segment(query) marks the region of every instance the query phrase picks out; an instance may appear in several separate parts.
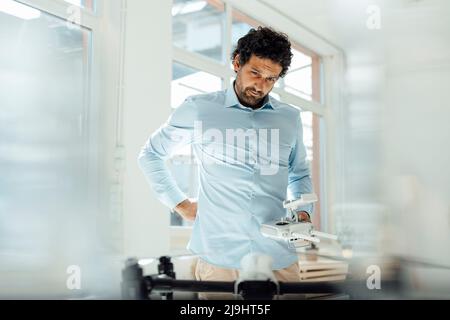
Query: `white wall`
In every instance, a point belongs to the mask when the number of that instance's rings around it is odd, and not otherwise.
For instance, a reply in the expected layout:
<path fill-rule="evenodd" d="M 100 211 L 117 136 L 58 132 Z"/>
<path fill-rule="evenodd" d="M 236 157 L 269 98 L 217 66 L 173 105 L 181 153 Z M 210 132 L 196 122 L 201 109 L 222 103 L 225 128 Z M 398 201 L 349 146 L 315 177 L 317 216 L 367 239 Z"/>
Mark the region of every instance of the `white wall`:
<path fill-rule="evenodd" d="M 123 112 L 125 157 L 125 169 L 123 201 L 124 237 L 124 255 L 129 256 L 154 256 L 168 253 L 169 243 L 169 211 L 153 195 L 144 177 L 137 164 L 137 157 L 140 149 L 150 134 L 160 126 L 166 120 L 170 113 L 171 52 L 172 45 L 171 38 L 171 1 L 159 1 L 157 5 L 152 1 L 142 0 L 133 0 L 128 2 L 127 12 L 125 66 L 125 88 Z"/>
<path fill-rule="evenodd" d="M 450 264 L 449 255 L 443 254 L 450 243 L 449 184 L 450 172 L 446 164 L 450 158 L 450 151 L 445 146 L 450 137 L 446 123 L 450 116 L 449 102 L 450 70 L 450 23 L 447 17 L 450 10 L 449 1 L 345 1 L 331 8 L 333 16 L 328 22 L 334 25 L 335 41 L 345 50 L 347 58 L 345 102 L 343 108 L 345 124 L 343 134 L 344 164 L 345 180 L 341 183 L 344 193 L 343 214 L 348 216 L 342 222 L 354 226 L 357 246 L 366 241 L 375 250 L 419 257 L 443 264 Z M 366 10 L 369 4 L 376 4 L 380 8 L 381 30 L 370 30 L 365 26 L 368 16 Z M 389 242 L 380 241 L 382 235 L 391 237 Z M 385 228 L 373 228 L 377 226 L 390 226 Z"/>

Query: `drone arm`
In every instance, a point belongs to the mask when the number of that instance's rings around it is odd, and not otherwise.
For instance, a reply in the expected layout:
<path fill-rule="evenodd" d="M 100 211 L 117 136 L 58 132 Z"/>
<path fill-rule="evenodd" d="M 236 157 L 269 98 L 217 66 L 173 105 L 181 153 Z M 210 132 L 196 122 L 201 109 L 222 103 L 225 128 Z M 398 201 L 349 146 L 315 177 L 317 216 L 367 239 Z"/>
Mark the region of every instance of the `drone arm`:
<path fill-rule="evenodd" d="M 275 293 L 274 288 L 279 287 L 276 293 L 281 295 L 291 293 L 338 293 L 344 291 L 346 282 L 334 282 L 312 283 L 290 282 L 279 282 L 277 284 L 269 280 L 258 280 L 254 281 L 243 281 L 239 283 L 240 293 L 248 297 L 247 293 L 258 293 L 265 294 L 269 297 Z M 153 287 L 149 289 L 149 295 L 152 289 L 155 291 L 165 291 L 167 290 L 181 292 L 216 292 L 231 293 L 235 292 L 235 286 L 236 282 L 217 281 L 178 280 L 167 278 L 164 279 L 153 276 L 146 276 L 147 281 Z"/>
<path fill-rule="evenodd" d="M 150 294 L 153 291 L 174 291 L 197 292 L 234 292 L 234 286 L 235 282 L 219 281 L 207 281 L 185 280 L 179 280 L 173 279 L 169 277 L 162 277 L 159 275 L 154 275 L 150 276 L 146 276 L 147 287 Z"/>

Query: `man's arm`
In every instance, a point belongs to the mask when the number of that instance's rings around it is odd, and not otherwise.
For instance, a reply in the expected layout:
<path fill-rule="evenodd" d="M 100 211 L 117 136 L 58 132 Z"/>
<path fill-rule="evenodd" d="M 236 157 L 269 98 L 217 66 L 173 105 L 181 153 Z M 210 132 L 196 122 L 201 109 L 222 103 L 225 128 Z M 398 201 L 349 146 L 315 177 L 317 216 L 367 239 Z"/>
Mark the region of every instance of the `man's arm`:
<path fill-rule="evenodd" d="M 195 220 L 196 208 L 196 203 L 189 200 L 185 194 L 180 189 L 165 163 L 166 160 L 177 150 L 193 142 L 193 129 L 196 112 L 196 107 L 194 102 L 188 98 L 185 102 L 176 109 L 169 118 L 160 128 L 153 133 L 142 148 L 138 157 L 138 163 L 152 189 L 160 201 L 168 207 L 176 211 L 186 219 L 191 220 Z"/>
<path fill-rule="evenodd" d="M 298 116 L 297 125 L 296 141 L 290 155 L 289 160 L 288 183 L 288 197 L 292 199 L 297 199 L 303 194 L 309 193 L 313 192 L 310 169 L 306 159 L 306 150 L 303 141 L 303 130 L 300 116 Z M 313 211 L 313 204 L 309 204 L 299 208 L 299 216 L 300 220 L 309 220 L 310 217 Z"/>

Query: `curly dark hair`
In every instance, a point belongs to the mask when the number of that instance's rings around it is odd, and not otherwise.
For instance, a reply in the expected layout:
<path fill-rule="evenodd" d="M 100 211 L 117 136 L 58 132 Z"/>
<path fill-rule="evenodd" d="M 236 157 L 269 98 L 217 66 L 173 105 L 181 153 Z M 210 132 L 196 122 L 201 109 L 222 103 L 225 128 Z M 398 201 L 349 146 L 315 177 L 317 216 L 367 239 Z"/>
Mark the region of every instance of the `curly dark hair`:
<path fill-rule="evenodd" d="M 288 70 L 292 59 L 291 44 L 286 34 L 274 31 L 273 29 L 259 26 L 256 30 L 253 27 L 246 35 L 239 39 L 236 47 L 231 57 L 233 61 L 239 53 L 239 61 L 241 65 L 245 65 L 250 59 L 253 54 L 260 58 L 269 59 L 281 65 L 282 69 L 280 77 L 284 76 Z"/>

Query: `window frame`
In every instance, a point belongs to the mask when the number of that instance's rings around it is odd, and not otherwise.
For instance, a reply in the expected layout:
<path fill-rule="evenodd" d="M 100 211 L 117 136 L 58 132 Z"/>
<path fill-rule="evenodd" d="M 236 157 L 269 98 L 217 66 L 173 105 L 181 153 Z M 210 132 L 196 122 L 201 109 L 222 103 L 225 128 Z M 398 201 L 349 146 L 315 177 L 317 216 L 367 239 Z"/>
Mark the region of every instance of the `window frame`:
<path fill-rule="evenodd" d="M 64 20 L 69 16 L 68 9 L 75 5 L 70 3 L 63 0 L 15 0 L 26 5 L 46 12 Z M 96 3 L 94 7 L 95 11 L 88 8 L 83 7 L 79 7 L 81 16 L 80 26 L 89 29 L 93 32 L 99 31 L 101 23 L 100 17 L 102 13 L 103 5 L 103 0 L 96 0 Z"/>

